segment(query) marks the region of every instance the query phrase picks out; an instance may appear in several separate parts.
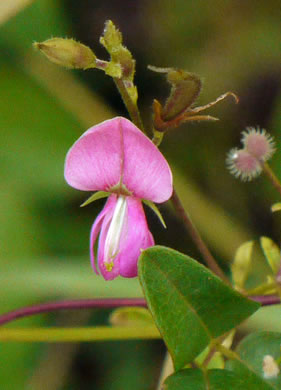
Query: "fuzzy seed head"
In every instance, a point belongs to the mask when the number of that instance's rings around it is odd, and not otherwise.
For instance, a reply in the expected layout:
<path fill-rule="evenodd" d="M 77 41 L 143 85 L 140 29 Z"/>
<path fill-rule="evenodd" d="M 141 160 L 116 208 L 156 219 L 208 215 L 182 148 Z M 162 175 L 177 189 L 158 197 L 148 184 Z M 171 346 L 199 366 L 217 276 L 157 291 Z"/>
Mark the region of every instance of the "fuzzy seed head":
<path fill-rule="evenodd" d="M 228 154 L 226 161 L 227 166 L 231 173 L 237 178 L 241 178 L 242 181 L 250 181 L 254 178 L 258 176 L 262 171 L 262 166 L 258 159 L 247 151 L 243 149 L 238 149 L 236 148 L 231 150 Z"/>
<path fill-rule="evenodd" d="M 245 150 L 246 150 L 252 155 L 256 157 L 259 161 L 264 162 L 270 159 L 275 151 L 275 143 L 273 139 L 264 129 L 248 127 L 242 134 L 242 138 L 241 141 L 243 145 Z"/>

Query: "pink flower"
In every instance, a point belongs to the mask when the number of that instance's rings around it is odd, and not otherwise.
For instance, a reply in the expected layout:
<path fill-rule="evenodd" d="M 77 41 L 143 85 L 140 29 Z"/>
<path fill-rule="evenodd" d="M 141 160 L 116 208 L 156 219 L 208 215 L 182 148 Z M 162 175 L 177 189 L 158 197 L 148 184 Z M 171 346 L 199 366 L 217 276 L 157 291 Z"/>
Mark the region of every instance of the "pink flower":
<path fill-rule="evenodd" d="M 159 203 L 167 201 L 172 193 L 172 175 L 168 163 L 154 144 L 130 121 L 121 117 L 117 117 L 90 128 L 78 139 L 68 152 L 65 163 L 65 178 L 68 184 L 77 189 L 87 191 L 102 191 L 101 195 L 95 194 L 92 198 L 98 198 L 110 195 L 103 209 L 94 222 L 90 237 L 90 250 L 92 266 L 97 274 L 98 272 L 94 256 L 94 245 L 99 234 L 99 240 L 97 258 L 98 267 L 105 280 L 111 280 L 120 275 L 126 277 L 137 277 L 137 262 L 141 250 L 154 245 L 153 237 L 148 228 L 142 204 L 142 200 Z"/>

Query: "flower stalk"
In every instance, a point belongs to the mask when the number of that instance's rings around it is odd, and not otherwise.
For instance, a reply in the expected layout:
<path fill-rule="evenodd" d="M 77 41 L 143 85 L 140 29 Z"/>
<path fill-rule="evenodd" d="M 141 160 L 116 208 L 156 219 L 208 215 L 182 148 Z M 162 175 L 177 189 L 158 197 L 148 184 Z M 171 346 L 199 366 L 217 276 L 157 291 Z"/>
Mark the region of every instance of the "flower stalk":
<path fill-rule="evenodd" d="M 281 196 L 281 184 L 279 180 L 270 167 L 268 163 L 264 163 L 263 166 L 263 170 L 266 175 L 271 182 L 274 187 L 279 193 Z"/>
<path fill-rule="evenodd" d="M 275 295 L 252 295 L 254 296 L 250 296 L 249 298 L 255 301 L 260 303 L 263 306 L 268 306 L 272 305 L 279 304 L 281 303 L 281 298 Z"/>
<path fill-rule="evenodd" d="M 124 84 L 124 81 L 120 78 L 115 78 L 117 77 L 113 78 L 113 79 L 118 90 L 124 103 L 126 108 L 127 108 L 129 114 L 132 121 L 138 128 L 144 132 L 145 132 L 141 117 L 139 111 L 137 104 L 134 103 L 131 98 Z"/>
<path fill-rule="evenodd" d="M 173 203 L 175 210 L 178 214 L 182 220 L 190 236 L 197 247 L 203 258 L 210 269 L 225 282 L 230 285 L 230 283 L 228 279 L 222 270 L 219 266 L 201 237 L 199 233 L 188 215 L 181 202 L 179 198 L 175 189 L 174 188 L 173 194 L 171 198 L 171 202 Z"/>

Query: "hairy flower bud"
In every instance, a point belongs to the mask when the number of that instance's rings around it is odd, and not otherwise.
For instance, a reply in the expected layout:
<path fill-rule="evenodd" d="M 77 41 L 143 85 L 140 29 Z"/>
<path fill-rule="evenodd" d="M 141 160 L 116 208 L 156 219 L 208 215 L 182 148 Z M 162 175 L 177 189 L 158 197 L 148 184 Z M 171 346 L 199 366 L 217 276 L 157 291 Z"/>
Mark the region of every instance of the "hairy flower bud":
<path fill-rule="evenodd" d="M 271 158 L 275 151 L 274 145 L 275 145 L 273 138 L 263 129 L 248 127 L 242 134 L 241 142 L 243 145 L 242 149 L 235 148 L 230 151 L 227 156 L 226 163 L 230 171 L 235 177 L 239 178 L 243 181 L 250 181 L 261 173 L 264 167 L 264 163 Z"/>
<path fill-rule="evenodd" d="M 130 52 L 123 44 L 122 35 L 111 20 L 108 20 L 105 25 L 104 34 L 100 39 L 100 43 L 106 48 L 111 57 L 111 61 L 115 64 L 120 64 L 122 71 L 121 78 L 128 81 L 128 80 L 133 81 L 134 77 L 135 69 L 135 61 L 132 56 Z"/>
<path fill-rule="evenodd" d="M 226 163 L 230 171 L 235 177 L 239 178 L 243 181 L 250 181 L 254 178 L 258 176 L 262 171 L 262 166 L 258 159 L 245 150 L 241 149 L 239 150 L 235 148 L 230 151 L 227 157 Z"/>
<path fill-rule="evenodd" d="M 190 108 L 195 101 L 199 95 L 202 87 L 202 83 L 200 79 L 196 74 L 185 71 L 186 70 L 171 68 L 159 68 L 151 65 L 147 67 L 154 72 L 165 73 L 167 78 L 168 82 L 171 86 L 170 94 L 166 101 L 165 105 L 162 110 L 161 117 L 163 121 L 168 121 L 172 120 Z"/>
<path fill-rule="evenodd" d="M 261 161 L 266 161 L 271 158 L 271 157 L 275 151 L 273 138 L 263 129 L 249 127 L 242 133 L 242 137 L 241 141 L 245 149 L 254 156 Z"/>
<path fill-rule="evenodd" d="M 41 43 L 34 42 L 34 47 L 40 50 L 50 61 L 62 66 L 69 68 L 84 69 L 95 66 L 96 57 L 92 50 L 87 46 L 76 41 L 72 39 L 52 38 Z"/>

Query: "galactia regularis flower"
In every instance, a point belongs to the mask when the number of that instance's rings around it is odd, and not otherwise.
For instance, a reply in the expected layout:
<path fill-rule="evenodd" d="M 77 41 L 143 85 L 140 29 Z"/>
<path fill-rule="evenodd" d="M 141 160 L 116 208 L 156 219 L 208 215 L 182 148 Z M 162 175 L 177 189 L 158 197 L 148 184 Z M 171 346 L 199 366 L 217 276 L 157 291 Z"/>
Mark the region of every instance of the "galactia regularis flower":
<path fill-rule="evenodd" d="M 117 117 L 110 120 L 105 121 L 89 129 L 76 141 L 67 154 L 65 164 L 65 179 L 70 186 L 83 191 L 103 191 L 92 196 L 89 201 L 106 196 L 110 196 L 103 209 L 94 222 L 90 236 L 90 251 L 92 266 L 97 274 L 99 269 L 105 280 L 111 280 L 120 275 L 124 277 L 137 277 L 137 263 L 141 250 L 154 245 L 154 239 L 148 227 L 141 200 L 150 202 L 161 203 L 167 201 L 172 194 L 172 175 L 168 163 L 155 145 L 130 121 L 121 117 Z M 99 240 L 97 258 L 98 268 L 94 256 L 94 245 L 99 234 Z"/>

